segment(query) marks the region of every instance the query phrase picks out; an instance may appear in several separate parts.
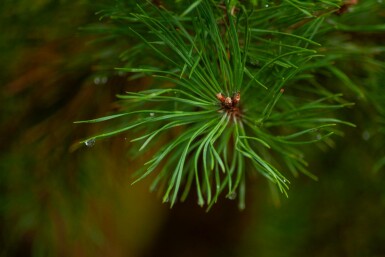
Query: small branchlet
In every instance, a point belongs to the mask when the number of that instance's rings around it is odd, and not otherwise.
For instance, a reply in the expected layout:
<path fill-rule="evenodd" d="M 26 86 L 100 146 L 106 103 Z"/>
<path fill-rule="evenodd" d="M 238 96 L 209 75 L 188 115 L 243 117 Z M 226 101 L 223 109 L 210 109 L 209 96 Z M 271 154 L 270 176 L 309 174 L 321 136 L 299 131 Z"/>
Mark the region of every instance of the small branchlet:
<path fill-rule="evenodd" d="M 224 111 L 230 114 L 237 116 L 239 115 L 239 107 L 238 107 L 240 100 L 240 94 L 239 92 L 235 92 L 232 97 L 227 96 L 226 98 L 222 93 L 220 93 L 216 94 L 217 99 L 220 101 L 221 105 L 221 111 Z"/>

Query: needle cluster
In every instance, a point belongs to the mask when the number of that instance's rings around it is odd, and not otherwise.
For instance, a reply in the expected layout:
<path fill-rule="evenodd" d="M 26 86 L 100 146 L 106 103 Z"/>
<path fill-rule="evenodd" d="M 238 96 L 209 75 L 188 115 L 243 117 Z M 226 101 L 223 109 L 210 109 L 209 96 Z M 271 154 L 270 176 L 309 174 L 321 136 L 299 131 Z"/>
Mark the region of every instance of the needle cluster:
<path fill-rule="evenodd" d="M 163 201 L 175 204 L 180 198 L 183 202 L 193 187 L 199 205 L 211 207 L 223 193 L 232 200 L 236 194 L 241 210 L 245 205 L 247 177 L 263 176 L 281 192 L 286 194 L 290 183 L 287 177 L 288 172 L 295 176 L 301 173 L 316 179 L 309 169 L 300 145 L 315 144 L 321 147 L 333 146 L 331 135 L 339 133 L 340 124 L 355 126 L 336 117 L 337 110 L 350 105 L 335 88 L 320 83 L 319 70 L 326 70 L 348 82 L 348 80 L 338 68 L 330 64 L 329 60 L 335 60 L 337 55 L 330 55 L 320 43 L 334 28 L 332 22 L 341 6 L 341 1 L 275 1 L 268 4 L 247 5 L 239 2 L 202 0 L 193 2 L 188 8 L 175 2 L 158 6 L 147 2 L 132 6 L 122 1 L 116 8 L 105 13 L 103 17 L 109 17 L 116 25 L 114 37 L 126 38 L 130 44 L 121 56 L 124 63 L 117 71 L 131 73 L 136 77 L 151 76 L 154 82 L 148 90 L 119 95 L 123 107 L 126 111 L 109 116 L 81 122 L 90 123 L 118 119 L 118 128 L 90 137 L 95 140 L 130 131 L 130 135 L 140 135 L 130 140 L 134 143 L 142 142 L 139 151 L 150 149 L 153 156 L 138 173 L 138 181 L 153 173 L 157 173 L 151 188 L 163 192 Z M 163 134 L 173 135 L 173 139 L 159 145 Z M 356 92 L 360 91 L 352 82 L 349 87 Z"/>

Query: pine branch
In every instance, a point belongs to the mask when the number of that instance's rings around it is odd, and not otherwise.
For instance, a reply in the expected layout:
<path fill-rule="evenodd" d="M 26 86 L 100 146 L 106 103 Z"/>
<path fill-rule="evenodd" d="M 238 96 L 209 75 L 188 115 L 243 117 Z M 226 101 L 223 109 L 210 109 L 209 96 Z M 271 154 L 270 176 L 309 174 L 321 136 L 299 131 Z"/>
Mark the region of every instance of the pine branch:
<path fill-rule="evenodd" d="M 282 173 L 287 169 L 295 175 L 301 173 L 316 179 L 307 169 L 307 164 L 300 149 L 300 145 L 327 142 L 332 134 L 339 134 L 338 125 L 355 126 L 334 116 L 331 112 L 352 105 L 315 80 L 316 72 L 325 70 L 341 80 L 347 87 L 358 95 L 362 94 L 360 87 L 354 83 L 337 67 L 330 66 L 330 62 L 336 59 L 337 55 L 326 55 L 318 41 L 320 36 L 330 32 L 332 27 L 326 21 L 338 8 L 340 1 L 301 2 L 292 0 L 286 0 L 271 6 L 248 11 L 245 5 L 204 1 L 193 2 L 186 10 L 175 4 L 174 9 L 155 6 L 147 2 L 132 9 L 119 7 L 119 11 L 110 11 L 110 17 L 119 23 L 116 36 L 135 38 L 137 43 L 122 55 L 122 59 L 127 61 L 125 65 L 117 70 L 155 77 L 152 89 L 118 96 L 125 104 L 126 112 L 83 122 L 93 123 L 121 118 L 122 127 L 88 138 L 85 142 L 135 130 L 141 130 L 140 136 L 131 140 L 135 142 L 143 141 L 138 151 L 144 151 L 163 134 L 179 127 L 181 132 L 167 143 L 148 161 L 136 182 L 156 171 L 157 175 L 151 188 L 156 189 L 164 188 L 163 201 L 173 205 L 180 199 L 185 200 L 191 188 L 195 183 L 198 205 L 211 207 L 223 192 L 232 199 L 239 195 L 239 207 L 244 209 L 246 181 L 247 174 L 255 171 L 276 185 L 279 191 L 287 195 L 290 181 Z"/>

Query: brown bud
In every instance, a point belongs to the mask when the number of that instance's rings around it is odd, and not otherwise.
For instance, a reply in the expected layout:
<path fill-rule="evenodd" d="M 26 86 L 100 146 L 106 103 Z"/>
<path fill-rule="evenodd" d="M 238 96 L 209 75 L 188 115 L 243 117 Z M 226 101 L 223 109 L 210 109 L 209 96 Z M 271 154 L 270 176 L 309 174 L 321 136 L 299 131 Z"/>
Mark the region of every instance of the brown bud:
<path fill-rule="evenodd" d="M 240 93 L 238 92 L 234 94 L 232 100 L 234 105 L 238 104 L 240 100 Z"/>
<path fill-rule="evenodd" d="M 348 0 L 344 1 L 344 3 L 336 13 L 339 15 L 340 15 L 348 11 L 351 6 L 358 4 L 358 0 Z"/>
<path fill-rule="evenodd" d="M 216 96 L 218 100 L 222 103 L 225 103 L 225 98 L 222 93 L 217 93 Z"/>
<path fill-rule="evenodd" d="M 226 97 L 225 102 L 224 103 L 226 107 L 231 108 L 232 106 L 232 99 L 230 97 Z"/>

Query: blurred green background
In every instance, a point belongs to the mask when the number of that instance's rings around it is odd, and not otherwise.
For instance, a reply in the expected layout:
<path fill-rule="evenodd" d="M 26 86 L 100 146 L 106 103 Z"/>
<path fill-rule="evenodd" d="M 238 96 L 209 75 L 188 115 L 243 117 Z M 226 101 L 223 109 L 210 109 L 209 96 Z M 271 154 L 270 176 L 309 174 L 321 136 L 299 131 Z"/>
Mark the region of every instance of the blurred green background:
<path fill-rule="evenodd" d="M 247 204 L 245 211 L 238 211 L 236 202 L 224 198 L 208 213 L 197 205 L 193 193 L 185 203 L 180 203 L 170 210 L 155 193 L 149 193 L 149 178 L 131 187 L 132 175 L 147 156 L 132 161 L 129 141 L 123 136 L 97 143 L 91 148 L 77 146 L 77 141 L 101 129 L 99 125 L 86 126 L 73 124 L 73 121 L 102 116 L 116 109 L 115 95 L 129 88 L 146 86 L 146 80 L 131 82 L 122 74 L 114 74 L 111 70 L 118 62 L 118 54 L 100 42 L 94 43 L 98 36 L 80 28 L 87 26 L 104 27 L 95 13 L 103 8 L 101 1 L 4 0 L 0 5 L 0 62 L 1 102 L 0 131 L 0 256 L 144 256 L 211 256 L 294 256 L 385 256 L 385 209 L 384 170 L 372 171 L 380 157 L 379 150 L 384 143 L 378 132 L 380 128 L 374 108 L 367 102 L 358 102 L 356 107 L 344 111 L 345 119 L 357 124 L 357 128 L 345 128 L 345 136 L 336 138 L 335 148 L 325 150 L 310 146 L 306 150 L 310 168 L 320 179 L 316 182 L 304 177 L 293 179 L 288 199 L 276 201 L 264 179 L 252 178 L 248 181 Z M 384 94 L 385 75 L 380 72 L 373 80 Z M 375 44 L 383 45 L 385 41 L 383 33 L 368 38 Z M 349 72 L 355 72 L 353 64 Z"/>

